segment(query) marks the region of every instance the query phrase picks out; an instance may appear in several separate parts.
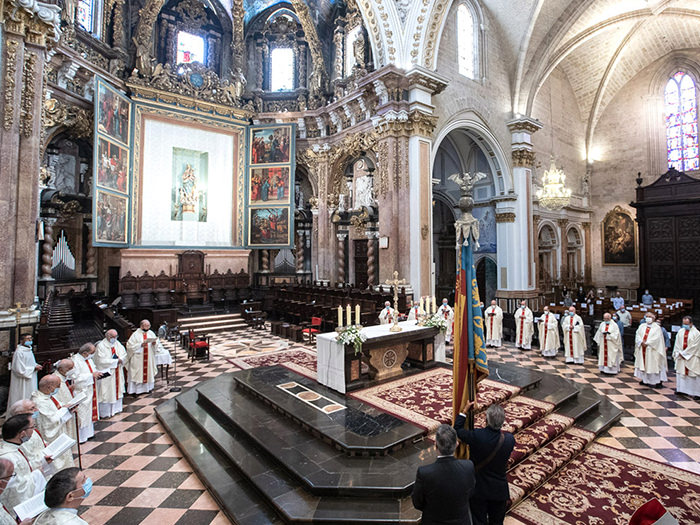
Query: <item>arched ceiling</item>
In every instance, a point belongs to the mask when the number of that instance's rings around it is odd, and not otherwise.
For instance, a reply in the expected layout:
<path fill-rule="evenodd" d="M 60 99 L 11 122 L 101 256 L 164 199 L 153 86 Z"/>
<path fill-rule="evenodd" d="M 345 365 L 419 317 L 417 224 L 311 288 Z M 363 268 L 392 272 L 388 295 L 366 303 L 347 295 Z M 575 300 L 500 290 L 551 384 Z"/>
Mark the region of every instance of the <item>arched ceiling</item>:
<path fill-rule="evenodd" d="M 332 16 L 334 7 L 344 0 L 306 0 L 312 17 L 317 24 L 327 24 L 332 23 Z M 289 4 L 289 0 L 243 0 L 245 15 L 244 20 L 246 24 L 256 17 L 260 13 L 277 4 Z M 225 2 L 231 0 L 222 0 Z"/>

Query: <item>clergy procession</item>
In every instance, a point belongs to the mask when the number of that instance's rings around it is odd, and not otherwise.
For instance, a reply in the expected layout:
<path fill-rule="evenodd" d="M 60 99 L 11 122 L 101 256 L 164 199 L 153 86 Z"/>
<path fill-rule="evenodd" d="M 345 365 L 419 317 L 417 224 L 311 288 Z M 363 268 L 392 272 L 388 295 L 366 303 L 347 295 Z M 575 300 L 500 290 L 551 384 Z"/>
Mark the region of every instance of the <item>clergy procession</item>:
<path fill-rule="evenodd" d="M 13 356 L 11 367 L 10 395 L 2 427 L 2 442 L 0 446 L 0 471 L 5 471 L 0 480 L 0 525 L 11 524 L 77 525 L 88 523 L 77 516 L 77 508 L 90 493 L 92 482 L 82 471 L 80 446 L 95 436 L 95 423 L 122 413 L 125 393 L 135 396 L 150 393 L 154 388 L 157 369 L 155 360 L 170 363 L 171 359 L 161 342 L 150 329 L 150 321 L 143 320 L 124 346 L 117 339 L 117 330 L 109 329 L 98 343 L 84 343 L 74 355 L 54 363 L 51 372 L 38 379 L 38 373 L 44 368 L 37 364 L 33 354 L 31 334 L 23 336 Z"/>

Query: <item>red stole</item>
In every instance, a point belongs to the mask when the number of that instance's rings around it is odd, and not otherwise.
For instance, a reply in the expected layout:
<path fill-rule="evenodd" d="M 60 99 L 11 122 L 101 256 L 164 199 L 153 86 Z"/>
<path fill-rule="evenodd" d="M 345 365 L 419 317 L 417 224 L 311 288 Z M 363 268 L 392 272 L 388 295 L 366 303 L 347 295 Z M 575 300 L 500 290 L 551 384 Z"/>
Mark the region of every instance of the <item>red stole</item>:
<path fill-rule="evenodd" d="M 647 344 L 646 343 L 647 339 L 651 326 L 652 325 L 647 325 L 645 333 L 642 342 L 643 345 Z M 642 348 L 642 362 L 644 369 L 645 367 L 645 360 L 646 348 Z"/>
<path fill-rule="evenodd" d="M 690 330 L 688 330 L 684 329 L 685 335 L 684 333 L 683 342 L 683 348 L 681 349 L 685 350 L 687 348 L 688 342 L 688 338 Z M 687 366 L 684 366 L 685 370 L 684 375 L 688 375 L 688 370 Z"/>
<path fill-rule="evenodd" d="M 569 354 L 573 359 L 573 332 L 574 326 L 573 324 L 574 320 L 574 316 L 571 316 L 570 319 L 569 341 Z"/>
<path fill-rule="evenodd" d="M 147 383 L 148 375 L 148 351 L 150 345 L 147 345 L 143 350 L 143 374 L 142 381 L 145 385 Z M 143 338 L 145 342 L 147 338 L 147 332 L 144 332 Z"/>
<path fill-rule="evenodd" d="M 493 339 L 492 335 L 493 333 L 493 319 L 495 316 L 495 312 L 492 310 L 491 314 L 489 315 L 490 319 L 490 323 L 489 336 L 490 334 Z"/>
<path fill-rule="evenodd" d="M 115 370 L 116 392 L 116 399 L 120 399 L 120 370 L 118 365 Z M 117 358 L 115 351 L 115 347 L 111 348 L 112 353 L 112 357 L 113 359 Z"/>
<path fill-rule="evenodd" d="M 60 410 L 61 408 L 61 406 L 59 402 L 52 396 L 50 396 L 50 398 L 53 403 L 56 407 L 56 408 Z"/>
<path fill-rule="evenodd" d="M 546 347 L 546 343 L 548 334 L 548 318 L 549 314 L 548 312 L 545 316 L 544 325 L 545 325 L 544 332 L 544 336 L 543 347 Z"/>
<path fill-rule="evenodd" d="M 607 337 L 603 337 L 604 343 L 604 360 L 605 366 L 609 366 L 608 357 L 608 350 Z M 609 334 L 609 323 L 605 323 L 604 335 L 605 334 Z"/>
<path fill-rule="evenodd" d="M 518 346 L 522 346 L 523 331 L 523 327 L 524 323 L 525 313 L 524 308 L 520 317 L 520 330 L 519 337 Z"/>
<path fill-rule="evenodd" d="M 98 421 L 97 400 L 97 384 L 95 379 L 93 379 L 93 384 L 92 407 L 92 422 Z M 91 373 L 95 373 L 94 372 L 87 358 L 85 361 Z"/>

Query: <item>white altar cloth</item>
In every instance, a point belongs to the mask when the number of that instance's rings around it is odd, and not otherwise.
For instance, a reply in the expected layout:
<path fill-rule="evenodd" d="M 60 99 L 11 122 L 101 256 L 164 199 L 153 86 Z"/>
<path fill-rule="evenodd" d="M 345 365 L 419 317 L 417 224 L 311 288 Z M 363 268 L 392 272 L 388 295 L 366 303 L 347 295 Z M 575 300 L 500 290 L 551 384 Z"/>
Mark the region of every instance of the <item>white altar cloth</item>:
<path fill-rule="evenodd" d="M 345 384 L 345 361 L 343 344 L 336 342 L 337 332 L 318 334 L 316 338 L 317 344 L 317 378 L 318 382 L 341 393 L 346 393 Z M 371 339 L 393 334 L 390 329 L 393 324 L 385 324 L 366 327 L 361 330 L 369 343 Z M 405 333 L 424 329 L 425 327 L 417 325 L 417 321 L 405 321 L 397 324 L 403 329 L 400 333 Z"/>

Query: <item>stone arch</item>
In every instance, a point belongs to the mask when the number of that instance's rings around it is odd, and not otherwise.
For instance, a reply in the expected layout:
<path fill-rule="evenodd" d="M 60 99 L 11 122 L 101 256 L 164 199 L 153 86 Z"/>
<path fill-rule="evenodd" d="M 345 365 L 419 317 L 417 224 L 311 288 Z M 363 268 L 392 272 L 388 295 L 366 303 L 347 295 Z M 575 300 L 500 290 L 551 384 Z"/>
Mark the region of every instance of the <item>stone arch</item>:
<path fill-rule="evenodd" d="M 540 221 L 537 233 L 537 246 L 538 268 L 539 273 L 537 280 L 541 290 L 550 287 L 558 278 L 558 262 L 560 259 L 561 241 L 558 234 L 558 228 L 555 223 L 546 219 Z"/>

